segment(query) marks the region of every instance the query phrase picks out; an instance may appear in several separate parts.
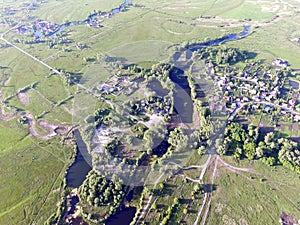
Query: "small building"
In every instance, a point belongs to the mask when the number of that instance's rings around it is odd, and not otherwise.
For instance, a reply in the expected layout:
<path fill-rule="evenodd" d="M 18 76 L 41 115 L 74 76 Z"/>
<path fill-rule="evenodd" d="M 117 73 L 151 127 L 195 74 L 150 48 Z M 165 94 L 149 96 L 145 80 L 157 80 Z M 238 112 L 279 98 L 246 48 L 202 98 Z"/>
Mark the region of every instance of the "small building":
<path fill-rule="evenodd" d="M 290 101 L 289 99 L 289 104 L 291 108 L 294 108 L 296 104 L 296 100 L 295 99 L 291 99 Z"/>
<path fill-rule="evenodd" d="M 296 222 L 293 216 L 288 214 L 284 212 L 283 211 L 280 217 L 279 222 L 283 225 L 295 225 L 296 223 Z"/>
<path fill-rule="evenodd" d="M 288 62 L 284 60 L 279 58 L 275 58 L 272 63 L 272 65 L 280 67 L 285 68 L 290 65 L 288 63 Z"/>
<path fill-rule="evenodd" d="M 294 118 L 295 123 L 296 122 L 300 122 L 300 115 L 295 115 Z"/>
<path fill-rule="evenodd" d="M 264 110 L 265 112 L 269 113 L 271 109 L 271 106 L 267 105 Z"/>

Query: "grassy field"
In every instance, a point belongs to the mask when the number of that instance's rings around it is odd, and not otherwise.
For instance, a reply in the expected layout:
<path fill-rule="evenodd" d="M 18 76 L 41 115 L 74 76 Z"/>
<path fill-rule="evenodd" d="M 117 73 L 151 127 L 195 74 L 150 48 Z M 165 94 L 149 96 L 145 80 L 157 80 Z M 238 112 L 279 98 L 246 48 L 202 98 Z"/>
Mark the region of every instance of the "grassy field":
<path fill-rule="evenodd" d="M 38 81 L 48 75 L 49 71 L 47 68 L 34 61 L 23 54 L 14 49 L 10 47 L 11 48 L 1 49 L 0 55 L 1 59 L 1 65 L 7 68 L 7 72 L 9 76 L 9 79 L 6 84 L 2 89 L 3 98 L 13 95 L 19 90 Z"/>
<path fill-rule="evenodd" d="M 68 27 L 62 34 L 66 43 L 59 43 L 51 49 L 48 42 L 23 44 L 22 40 L 34 40 L 28 35 L 22 36 L 13 29 L 5 37 L 27 52 L 53 67 L 82 76 L 81 83 L 88 87 L 95 87 L 99 81 L 104 81 L 115 71 L 97 59 L 97 55 L 107 54 L 116 57 L 122 57 L 131 62 L 139 62 L 150 65 L 154 62 L 162 61 L 168 57 L 168 46 L 194 40 L 201 42 L 214 39 L 232 33 L 241 32 L 246 24 L 255 26 L 253 33 L 243 39 L 227 43 L 227 47 L 236 47 L 244 50 L 257 52 L 259 57 L 269 63 L 276 57 L 288 60 L 292 67 L 300 67 L 299 55 L 300 45 L 289 40 L 299 37 L 299 5 L 299 1 L 287 0 L 298 9 L 294 9 L 288 4 L 271 1 L 227 0 L 186 0 L 180 1 L 136 0 L 126 11 L 104 20 L 104 28 L 96 29 L 84 25 Z M 0 121 L 0 133 L 1 137 L 0 150 L 0 176 L 2 183 L 0 190 L 0 224 L 42 224 L 55 210 L 55 206 L 61 193 L 60 187 L 73 150 L 69 147 L 59 145 L 60 139 L 40 140 L 29 135 L 28 126 L 19 124 L 18 117 L 9 121 Z M 273 183 L 282 182 L 294 187 L 300 188 L 299 177 L 281 167 L 270 168 L 263 165 L 258 161 L 251 164 L 243 160 L 239 166 L 251 167 L 271 180 L 261 182 L 258 177 L 246 179 L 221 167 L 216 182 L 217 187 L 207 224 L 268 224 L 277 223 L 281 212 L 285 211 L 299 217 L 299 212 L 287 199 L 299 199 L 299 193 L 289 188 L 278 186 L 282 192 L 275 188 Z M 9 100 L 9 105 L 25 110 L 36 116 L 48 111 L 40 119 L 51 123 L 71 125 L 75 102 L 75 107 L 90 105 L 88 109 L 93 110 L 96 103 L 79 95 L 56 107 L 52 106 L 78 91 L 76 86 L 66 87 L 62 78 L 56 75 L 49 76 L 50 70 L 12 47 L 5 47 L 0 50 L 0 67 L 1 84 L 6 79 L 6 84 L 1 89 L 2 97 L 15 96 Z M 79 2 L 67 0 L 38 3 L 38 9 L 29 11 L 21 6 L 21 2 L 3 1 L 3 7 L 11 6 L 19 11 L 10 17 L 1 13 L 4 23 L 0 25 L 0 33 L 12 28 L 4 21 L 8 18 L 12 19 L 11 24 L 28 24 L 37 19 L 58 23 L 83 20 L 95 10 L 105 11 L 118 6 L 123 0 L 105 1 L 86 0 Z M 181 177 L 177 176 L 166 184 L 166 194 L 157 197 L 158 210 L 163 211 L 178 197 L 181 204 L 174 219 L 169 223 L 176 224 L 179 217 L 188 224 L 193 223 L 202 200 L 201 196 L 191 203 L 187 217 L 182 214 L 183 207 L 187 207 L 194 184 L 190 182 L 184 183 Z M 198 159 L 185 152 L 186 165 L 202 164 L 207 158 Z M 160 219 L 156 211 L 152 209 L 147 221 L 156 224 Z M 16 95 L 19 90 L 36 82 L 35 88 L 24 91 L 23 100 Z M 199 176 L 200 169 L 186 170 L 184 174 L 195 179 Z M 173 157 L 180 162 L 183 153 L 175 153 Z M 291 131 L 286 128 L 285 133 L 297 136 L 299 132 Z M 269 125 L 269 117 L 263 117 L 262 121 Z M 258 125 L 260 118 L 256 117 L 253 122 Z M 83 48 L 75 47 L 82 44 Z"/>
<path fill-rule="evenodd" d="M 19 141 L 23 140 L 28 134 L 28 132 L 15 120 L 13 120 L 13 121 L 9 123 L 1 122 L 0 125 L 0 129 L 2 140 L 0 144 L 0 154 L 4 152 L 8 151 Z"/>
<path fill-rule="evenodd" d="M 182 177 L 177 176 L 170 179 L 165 183 L 162 191 L 156 190 L 159 194 L 158 196 L 154 195 L 154 200 L 152 206 L 155 205 L 157 209 L 151 209 L 145 221 L 146 223 L 155 224 L 160 224 L 164 217 L 164 213 L 167 211 L 168 207 L 174 204 L 174 199 L 177 198 L 180 204 L 174 210 L 171 215 L 169 222 L 171 224 L 193 224 L 196 218 L 196 214 L 197 210 L 203 199 L 203 195 L 199 194 L 195 194 L 193 201 L 192 198 L 192 192 L 194 188 L 194 182 L 184 182 Z M 188 210 L 188 214 L 186 215 L 182 212 L 185 208 Z"/>
<path fill-rule="evenodd" d="M 66 86 L 63 82 L 61 78 L 55 75 L 48 78 L 46 78 L 41 81 L 37 84 L 36 90 L 48 99 L 53 102 L 56 103 L 68 97 L 68 91 L 65 86 Z"/>
<path fill-rule="evenodd" d="M 262 59 L 266 59 L 270 63 L 275 57 L 279 57 L 289 61 L 292 67 L 300 68 L 300 64 L 298 56 L 300 49 L 300 45 L 294 42 L 290 41 L 294 32 L 300 29 L 300 25 L 294 21 L 300 20 L 300 17 L 295 15 L 296 16 L 285 17 L 269 26 L 262 27 L 255 30 L 255 32 L 245 39 L 242 39 L 236 42 L 232 42 L 227 44 L 227 45 L 232 47 L 236 47 L 250 51 L 259 52 L 258 57 Z M 275 35 L 269 35 L 271 34 L 277 34 Z"/>
<path fill-rule="evenodd" d="M 270 168 L 258 161 L 253 164 L 252 165 L 245 161 L 237 165 L 239 167 L 243 167 L 254 168 L 260 175 L 254 175 L 247 173 L 235 172 L 228 170 L 223 167 L 218 170 L 216 182 L 217 188 L 213 198 L 210 212 L 206 224 L 274 224 L 278 223 L 281 213 L 285 212 L 294 216 L 297 221 L 300 217 L 300 214 L 298 210 L 300 202 L 296 200 L 300 197 L 299 191 L 295 190 L 295 188 L 299 188 L 299 178 L 296 174 L 281 167 Z M 231 159 L 230 164 L 235 164 Z"/>
<path fill-rule="evenodd" d="M 33 89 L 30 89 L 30 90 L 23 93 L 25 96 L 26 94 L 26 103 L 24 102 L 22 103 L 20 99 L 21 98 L 15 97 L 10 100 L 9 99 L 9 104 L 14 106 L 20 109 L 30 112 L 35 116 L 40 115 L 43 111 L 47 111 L 51 109 L 52 107 L 52 103 L 46 100 L 37 92 Z"/>
<path fill-rule="evenodd" d="M 62 181 L 66 167 L 70 162 L 70 157 L 73 152 L 69 147 L 61 146 L 56 139 L 47 142 L 34 139 L 28 135 L 26 125 L 22 126 L 15 119 L 8 122 L 0 122 L 1 126 L 0 132 L 6 131 L 6 134 L 1 135 L 2 140 L 0 153 L 1 171 L 0 175 L 2 183 L 1 188 L 2 201 L 0 201 L 1 210 L 0 211 L 0 224 L 31 224 L 35 221 L 38 224 L 42 224 L 52 212 L 53 207 L 60 198 L 59 188 L 61 187 Z"/>

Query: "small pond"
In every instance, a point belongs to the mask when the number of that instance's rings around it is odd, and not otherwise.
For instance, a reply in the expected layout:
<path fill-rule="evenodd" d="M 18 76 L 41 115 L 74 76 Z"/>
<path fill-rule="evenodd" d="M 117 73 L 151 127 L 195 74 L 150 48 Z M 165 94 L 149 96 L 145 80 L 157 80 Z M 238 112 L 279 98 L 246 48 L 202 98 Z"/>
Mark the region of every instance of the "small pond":
<path fill-rule="evenodd" d="M 76 138 L 77 148 L 77 154 L 74 163 L 68 168 L 66 176 L 67 186 L 73 188 L 77 188 L 81 185 L 89 171 L 92 169 L 91 164 L 91 157 L 87 151 L 87 147 L 82 138 L 79 131 L 75 129 L 74 134 Z"/>

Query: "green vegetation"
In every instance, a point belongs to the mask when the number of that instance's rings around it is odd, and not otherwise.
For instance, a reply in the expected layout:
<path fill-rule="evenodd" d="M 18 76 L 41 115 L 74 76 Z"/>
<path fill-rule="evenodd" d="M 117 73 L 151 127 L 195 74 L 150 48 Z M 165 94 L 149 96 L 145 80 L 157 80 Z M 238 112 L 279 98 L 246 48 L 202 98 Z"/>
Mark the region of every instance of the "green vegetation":
<path fill-rule="evenodd" d="M 3 193 L 11 193 L 5 200 L 1 202 L 0 221 L 1 224 L 10 224 L 13 218 L 16 221 L 23 221 L 25 225 L 34 222 L 41 224 L 44 223 L 53 211 L 53 207 L 60 198 L 60 192 L 63 185 L 64 176 L 67 166 L 70 162 L 72 151 L 69 147 L 60 145 L 57 139 L 46 142 L 38 141 L 27 135 L 27 130 L 20 126 L 16 120 L 8 122 L 1 122 L 1 126 L 2 130 L 9 131 L 7 127 L 13 128 L 12 132 L 6 133 L 12 136 L 5 135 L 1 135 L 2 141 L 6 148 L 2 148 L 0 153 L 1 161 L 1 179 L 3 183 Z M 26 136 L 21 138 L 20 135 L 26 135 Z"/>
<path fill-rule="evenodd" d="M 259 129 L 249 125 L 248 127 L 244 128 L 238 123 L 230 123 L 226 128 L 225 132 L 224 143 L 216 150 L 221 154 L 229 154 L 233 155 L 235 159 L 247 158 L 250 160 L 257 159 L 261 159 L 267 166 L 272 166 L 280 162 L 284 166 L 296 172 L 300 173 L 300 168 L 299 155 L 300 155 L 298 143 L 285 138 L 280 137 L 280 133 L 276 133 L 271 132 L 267 133 L 259 133 Z M 263 138 L 263 140 L 259 139 Z"/>
<path fill-rule="evenodd" d="M 281 182 L 299 188 L 296 174 L 300 172 L 299 144 L 291 139 L 299 140 L 300 129 L 297 124 L 299 113 L 299 89 L 290 87 L 289 80 L 299 81 L 299 72 L 291 68 L 299 68 L 299 43 L 293 39 L 299 38 L 299 2 L 292 0 L 283 2 L 267 0 L 258 4 L 247 1 L 209 0 L 171 1 L 135 0 L 120 13 L 114 15 L 102 14 L 96 17 L 102 28 L 96 28 L 91 25 L 72 25 L 53 37 L 37 39 L 32 32 L 35 22 L 42 20 L 48 25 L 56 27 L 63 23 L 86 20 L 93 13 L 107 12 L 124 2 L 120 0 L 98 2 L 90 0 L 73 4 L 71 0 L 60 1 L 37 1 L 31 4 L 18 1 L 3 1 L 1 10 L 0 73 L 0 118 L 1 196 L 0 224 L 42 224 L 48 219 L 49 224 L 59 221 L 63 224 L 68 212 L 70 194 L 79 195 L 80 216 L 90 223 L 102 222 L 126 204 L 136 206 L 138 210 L 134 220 L 142 223 L 159 224 L 194 224 L 203 201 L 209 195 L 209 186 L 215 195 L 205 224 L 268 224 L 277 222 L 282 211 L 287 211 L 296 217 L 300 214 L 293 205 L 300 205 L 289 200 L 299 198 L 297 191 L 275 187 L 272 183 Z M 105 179 L 113 174 L 92 170 L 78 191 L 69 190 L 64 179 L 66 169 L 73 160 L 73 138 L 70 132 L 72 126 L 80 128 L 84 140 L 89 144 L 95 127 L 99 130 L 99 138 L 103 147 L 103 156 L 91 151 L 94 145 L 88 145 L 94 167 L 113 161 L 116 170 L 125 171 L 128 165 L 131 177 L 138 172 L 141 165 L 149 167 L 149 171 L 164 172 L 163 168 L 167 163 L 165 181 L 151 184 L 136 193 L 133 202 L 124 201 L 126 190 L 117 176 L 111 180 Z M 175 108 L 177 89 L 169 76 L 179 68 L 186 72 L 177 78 L 187 81 L 186 90 L 191 89 L 191 106 L 194 110 L 191 122 L 184 124 Z M 206 185 L 214 180 L 198 178 L 201 172 L 210 173 L 214 165 L 220 165 L 218 159 L 206 155 L 215 152 L 234 156 L 227 160 L 233 165 L 246 165 L 260 173 L 249 176 L 244 172 L 232 174 L 216 166 L 222 177 L 217 175 L 216 182 Z M 185 48 L 234 33 L 240 33 L 246 25 L 251 25 L 250 34 L 244 38 L 214 47 L 203 48 L 190 54 Z M 184 102 L 182 106 L 183 111 L 191 111 Z M 282 58 L 283 64 L 278 64 L 274 58 Z M 223 133 L 223 128 L 227 119 L 228 123 Z M 206 167 L 206 160 L 212 164 Z"/>
<path fill-rule="evenodd" d="M 111 214 L 115 213 L 116 210 L 120 204 L 124 195 L 123 189 L 120 181 L 113 177 L 112 181 L 108 180 L 105 176 L 101 175 L 98 171 L 92 170 L 87 176 L 85 180 L 78 190 L 78 194 L 80 199 L 81 214 L 89 221 L 94 223 L 98 223 L 103 221 L 108 218 Z"/>
<path fill-rule="evenodd" d="M 299 218 L 299 212 L 297 209 L 297 204 L 299 207 L 299 202 L 294 200 L 299 199 L 299 193 L 291 188 L 293 187 L 284 187 L 277 185 L 276 181 L 281 182 L 283 177 L 289 174 L 288 172 L 284 174 L 272 171 L 272 173 L 268 167 L 269 173 L 276 174 L 275 181 L 262 179 L 263 181 L 258 176 L 236 172 L 234 173 L 229 171 L 224 168 L 219 169 L 220 176 L 216 179 L 216 183 L 218 191 L 215 195 L 211 207 L 209 215 L 205 224 L 223 224 L 230 223 L 253 224 L 278 223 L 278 217 L 281 215 L 282 211 L 288 212 L 298 218 Z M 299 177 L 294 177 L 297 181 L 299 183 Z M 267 167 L 259 162 L 261 167 Z M 246 166 L 252 166 L 248 162 Z M 292 192 L 292 196 L 288 194 Z"/>

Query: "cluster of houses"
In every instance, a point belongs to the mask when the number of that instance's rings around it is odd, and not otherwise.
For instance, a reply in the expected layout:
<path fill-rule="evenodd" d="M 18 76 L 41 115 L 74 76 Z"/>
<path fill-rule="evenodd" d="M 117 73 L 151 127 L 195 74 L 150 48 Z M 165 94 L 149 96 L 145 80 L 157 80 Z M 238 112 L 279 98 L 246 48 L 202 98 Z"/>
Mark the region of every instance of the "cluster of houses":
<path fill-rule="evenodd" d="M 36 38 L 40 38 L 40 35 L 37 34 L 42 34 L 43 36 L 47 36 L 56 31 L 60 26 L 60 25 L 55 23 L 42 20 L 38 20 L 34 22 L 32 26 L 35 34 L 34 34 Z"/>
<path fill-rule="evenodd" d="M 281 93 L 281 88 L 283 84 L 281 77 L 277 76 L 272 79 L 270 78 L 272 77 L 263 73 L 250 75 L 246 72 L 240 72 L 239 76 L 229 75 L 231 76 L 221 76 L 217 77 L 217 85 L 219 88 L 226 101 L 230 103 L 226 105 L 233 110 L 234 110 L 244 103 L 251 102 L 269 102 L 272 104 L 265 106 L 265 112 L 269 112 L 274 105 L 274 101 L 280 97 Z M 282 108 L 281 113 L 286 114 L 291 111 L 296 110 L 297 106 L 297 100 L 295 96 L 289 98 L 284 102 L 277 103 Z M 294 116 L 294 121 L 300 121 L 300 117 L 297 113 Z M 258 108 L 259 104 L 251 104 L 252 108 Z M 288 63 L 281 61 L 277 63 Z"/>
<path fill-rule="evenodd" d="M 4 15 L 11 16 L 15 15 L 18 11 L 12 7 L 6 7 L 1 10 L 6 14 Z"/>
<path fill-rule="evenodd" d="M 92 19 L 94 20 L 90 20 L 87 24 L 89 26 L 95 28 L 101 28 L 104 26 L 101 24 L 103 21 L 104 20 Z"/>
<path fill-rule="evenodd" d="M 283 225 L 300 225 L 300 220 L 297 221 L 293 216 L 288 214 L 284 212 L 283 211 L 280 217 L 279 222 L 279 223 Z"/>
<path fill-rule="evenodd" d="M 226 115 L 230 114 L 231 110 L 227 107 L 226 106 L 226 102 L 222 101 L 221 100 L 222 93 L 221 92 L 217 95 L 211 96 L 209 98 L 209 105 L 211 112 L 217 113 L 222 115 Z M 236 105 L 235 107 L 237 107 Z"/>
<path fill-rule="evenodd" d="M 62 25 L 55 23 L 43 20 L 38 20 L 34 22 L 33 21 L 32 28 L 29 28 L 23 25 L 18 27 L 16 30 L 17 30 L 19 34 L 25 34 L 29 32 L 33 33 L 33 36 L 37 39 L 44 37 L 48 37 L 54 34 L 60 30 L 60 29 L 64 29 L 69 26 L 74 25 L 86 24 L 91 27 L 96 28 L 100 28 L 104 27 L 100 24 L 104 21 L 98 19 L 96 16 L 92 16 L 94 17 L 90 17 L 82 22 L 68 22 Z"/>
<path fill-rule="evenodd" d="M 146 99 L 136 102 L 137 105 L 138 103 L 139 110 L 143 112 L 147 112 L 153 114 L 168 115 L 170 111 L 171 107 L 171 99 L 167 100 L 167 101 L 162 98 L 158 97 L 151 97 L 154 99 Z"/>
<path fill-rule="evenodd" d="M 108 95 L 111 94 L 115 96 L 121 95 L 123 91 L 128 88 L 132 85 L 132 83 L 129 77 L 130 76 L 123 76 L 111 75 L 107 80 L 106 82 L 102 82 L 98 85 L 98 89 L 101 93 L 102 94 Z"/>
<path fill-rule="evenodd" d="M 251 99 L 257 102 L 265 100 L 268 101 L 275 100 L 280 93 L 278 86 L 276 86 L 270 90 L 267 90 L 266 83 L 268 83 L 262 80 L 259 80 L 258 76 L 256 75 L 252 77 L 248 76 L 248 74 L 242 72 L 240 77 L 233 76 L 227 77 L 219 77 L 217 84 L 220 90 L 222 90 L 225 94 L 225 100 L 233 102 L 249 102 Z M 238 84 L 236 83 L 239 81 L 243 81 Z M 240 95 L 236 94 L 240 92 Z"/>
<path fill-rule="evenodd" d="M 28 32 L 32 32 L 32 30 L 27 27 L 23 25 L 18 27 L 17 26 L 16 30 L 18 33 L 22 35 L 28 33 Z"/>

